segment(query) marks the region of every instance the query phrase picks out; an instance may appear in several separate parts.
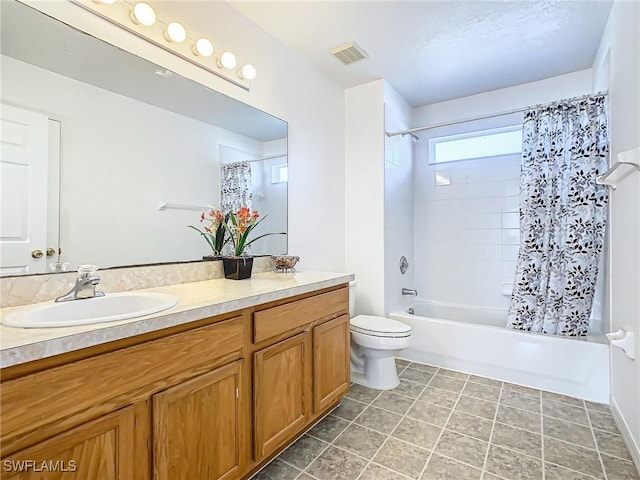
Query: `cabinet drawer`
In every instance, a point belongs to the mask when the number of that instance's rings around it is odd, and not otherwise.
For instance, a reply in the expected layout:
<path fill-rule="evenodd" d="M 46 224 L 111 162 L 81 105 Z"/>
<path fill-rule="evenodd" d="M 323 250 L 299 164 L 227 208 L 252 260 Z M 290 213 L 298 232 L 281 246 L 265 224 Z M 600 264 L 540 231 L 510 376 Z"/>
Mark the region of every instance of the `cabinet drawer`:
<path fill-rule="evenodd" d="M 348 313 L 348 288 L 341 289 L 318 295 L 260 311 L 254 313 L 254 343 L 258 343 L 331 315 Z"/>
<path fill-rule="evenodd" d="M 52 426 L 51 434 L 76 425 L 86 418 L 91 418 L 119 407 L 126 398 L 167 387 L 167 380 L 176 375 L 192 376 L 198 374 L 203 367 L 226 355 L 236 352 L 239 359 L 244 347 L 244 323 L 242 318 L 236 318 L 141 344 L 46 370 L 2 383 L 0 401 L 3 408 L 1 423 L 2 455 L 40 440 L 47 432 L 46 426 Z"/>

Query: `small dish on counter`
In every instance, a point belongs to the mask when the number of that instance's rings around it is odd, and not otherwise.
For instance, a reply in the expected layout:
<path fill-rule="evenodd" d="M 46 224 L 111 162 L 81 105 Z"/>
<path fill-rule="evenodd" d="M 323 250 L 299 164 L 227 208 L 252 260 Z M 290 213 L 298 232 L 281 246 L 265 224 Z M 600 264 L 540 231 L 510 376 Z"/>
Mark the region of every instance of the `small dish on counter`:
<path fill-rule="evenodd" d="M 279 272 L 295 272 L 295 266 L 300 259 L 298 256 L 284 255 L 272 255 L 271 260 L 273 267 L 274 271 Z"/>

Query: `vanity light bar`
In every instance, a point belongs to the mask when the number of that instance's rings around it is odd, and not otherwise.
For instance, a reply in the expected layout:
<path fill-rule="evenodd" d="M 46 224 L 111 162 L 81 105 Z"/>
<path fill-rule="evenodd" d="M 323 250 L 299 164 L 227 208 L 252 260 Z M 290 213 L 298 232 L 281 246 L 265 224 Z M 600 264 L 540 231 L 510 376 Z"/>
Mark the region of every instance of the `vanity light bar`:
<path fill-rule="evenodd" d="M 133 23 L 139 25 L 151 26 L 155 23 L 157 18 L 155 12 L 151 6 L 147 3 L 143 2 L 137 2 L 133 7 L 130 13 L 130 18 Z M 105 2 L 101 0 L 101 4 Z M 116 2 L 112 2 L 112 4 Z"/>
<path fill-rule="evenodd" d="M 178 22 L 173 21 L 168 24 L 166 29 L 164 33 L 165 39 L 170 42 L 175 42 L 180 43 L 186 40 L 187 36 L 186 30 L 182 24 Z"/>
<path fill-rule="evenodd" d="M 206 38 L 202 37 L 197 40 L 194 44 L 192 49 L 195 56 L 200 56 L 207 57 L 211 56 L 214 52 L 213 44 Z"/>
<path fill-rule="evenodd" d="M 250 82 L 256 77 L 257 72 L 255 66 L 248 63 L 236 70 L 237 61 L 235 55 L 228 51 L 215 52 L 214 44 L 205 36 L 198 35 L 194 38 L 190 37 L 184 25 L 176 21 L 166 22 L 158 18 L 152 5 L 145 1 L 115 0 L 71 0 L 71 2 L 98 16 L 175 55 L 201 68 L 248 91 Z"/>

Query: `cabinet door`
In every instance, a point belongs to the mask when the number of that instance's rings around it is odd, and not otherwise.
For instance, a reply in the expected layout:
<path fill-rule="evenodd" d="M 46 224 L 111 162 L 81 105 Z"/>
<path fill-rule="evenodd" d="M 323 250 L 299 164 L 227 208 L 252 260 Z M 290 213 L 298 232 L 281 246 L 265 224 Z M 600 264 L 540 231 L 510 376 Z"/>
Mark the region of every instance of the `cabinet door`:
<path fill-rule="evenodd" d="M 347 314 L 315 327 L 313 331 L 314 360 L 314 407 L 316 414 L 340 399 L 348 390 L 350 381 L 349 332 L 349 318 Z"/>
<path fill-rule="evenodd" d="M 134 478 L 133 440 L 134 424 L 133 407 L 128 407 L 87 423 L 2 459 L 2 479 L 19 480 L 126 480 Z"/>
<path fill-rule="evenodd" d="M 245 467 L 246 453 L 243 448 L 246 424 L 243 419 L 242 359 L 175 386 L 153 396 L 153 410 L 154 480 L 213 480 L 221 479 L 228 480 L 240 478 Z"/>
<path fill-rule="evenodd" d="M 309 333 L 303 333 L 254 353 L 254 441 L 256 461 L 272 453 L 287 440 L 297 433 L 307 422 L 310 412 L 311 369 L 310 364 Z"/>

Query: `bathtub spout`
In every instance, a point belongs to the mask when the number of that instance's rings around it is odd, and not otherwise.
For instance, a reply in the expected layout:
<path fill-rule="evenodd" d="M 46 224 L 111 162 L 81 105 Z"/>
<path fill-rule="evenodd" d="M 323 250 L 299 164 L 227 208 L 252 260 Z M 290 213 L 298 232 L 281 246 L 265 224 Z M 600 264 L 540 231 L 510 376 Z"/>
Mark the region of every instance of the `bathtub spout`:
<path fill-rule="evenodd" d="M 408 295 L 417 296 L 418 294 L 417 290 L 415 289 L 402 288 L 402 295 Z"/>

